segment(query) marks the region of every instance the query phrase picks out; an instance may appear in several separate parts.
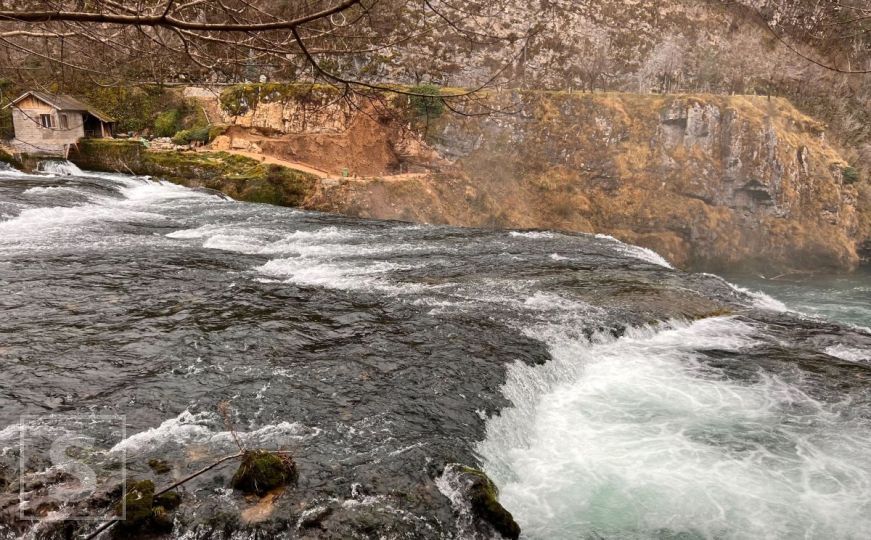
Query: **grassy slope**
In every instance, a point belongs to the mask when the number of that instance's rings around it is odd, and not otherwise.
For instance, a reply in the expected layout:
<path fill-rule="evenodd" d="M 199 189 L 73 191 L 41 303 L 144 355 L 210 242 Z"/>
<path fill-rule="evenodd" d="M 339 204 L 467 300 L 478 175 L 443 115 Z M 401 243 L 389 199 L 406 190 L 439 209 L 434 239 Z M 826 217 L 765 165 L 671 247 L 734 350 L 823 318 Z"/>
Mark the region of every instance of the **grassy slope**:
<path fill-rule="evenodd" d="M 104 140 L 83 140 L 80 144 L 78 153 L 71 155 L 71 160 L 82 168 L 153 176 L 191 187 L 204 187 L 220 191 L 237 200 L 288 206 L 299 206 L 314 186 L 316 178 L 308 174 L 278 165 L 265 165 L 253 159 L 221 152 L 156 152 L 147 150 L 141 143 L 134 141 Z"/>

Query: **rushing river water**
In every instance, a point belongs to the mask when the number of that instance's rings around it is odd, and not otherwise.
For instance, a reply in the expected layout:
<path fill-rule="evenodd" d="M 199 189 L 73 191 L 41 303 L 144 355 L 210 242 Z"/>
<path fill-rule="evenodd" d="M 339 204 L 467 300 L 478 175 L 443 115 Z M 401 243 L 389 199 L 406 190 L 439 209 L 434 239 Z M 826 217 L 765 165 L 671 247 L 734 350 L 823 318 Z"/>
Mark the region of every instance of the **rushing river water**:
<path fill-rule="evenodd" d="M 871 268 L 865 267 L 854 273 L 823 276 L 786 275 L 767 279 L 761 276 L 737 275 L 729 279 L 742 285 L 768 294 L 783 302 L 784 307 L 818 318 L 860 326 L 864 328 L 871 328 Z"/>
<path fill-rule="evenodd" d="M 470 537 L 462 505 L 437 476 L 447 462 L 482 467 L 492 477 L 527 538 L 867 538 L 871 524 L 871 334 L 857 326 L 793 314 L 771 297 L 743 292 L 715 276 L 677 272 L 654 253 L 600 236 L 472 230 L 359 220 L 228 200 L 217 195 L 125 175 L 91 174 L 56 166 L 37 176 L 0 170 L 0 422 L 0 472 L 16 471 L 18 441 L 26 435 L 50 440 L 58 429 L 20 416 L 71 413 L 125 415 L 127 433 L 103 457 L 126 453 L 130 477 L 153 477 L 160 486 L 171 479 L 149 471 L 148 458 L 167 458 L 177 478 L 235 450 L 233 436 L 216 410 L 226 400 L 243 445 L 292 450 L 300 468 L 299 486 L 279 499 L 266 522 L 251 518 L 249 502 L 225 488 L 230 466 L 187 484 L 175 535 L 217 527 L 214 516 L 243 515 L 243 521 L 222 518 L 221 527 L 249 529 L 267 524 L 290 535 L 304 535 L 304 516 L 328 508 L 320 525 L 334 537 Z"/>

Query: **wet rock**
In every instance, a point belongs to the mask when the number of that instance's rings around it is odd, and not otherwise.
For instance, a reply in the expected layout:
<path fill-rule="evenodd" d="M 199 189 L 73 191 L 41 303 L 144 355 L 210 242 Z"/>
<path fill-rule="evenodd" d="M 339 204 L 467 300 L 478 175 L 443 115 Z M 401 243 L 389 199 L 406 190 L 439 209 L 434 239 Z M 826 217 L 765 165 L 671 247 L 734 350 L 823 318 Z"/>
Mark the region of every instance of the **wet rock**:
<path fill-rule="evenodd" d="M 231 480 L 232 487 L 242 492 L 262 496 L 266 495 L 271 490 L 295 482 L 298 476 L 296 465 L 290 456 L 283 454 L 275 454 L 259 450 L 246 452 L 242 458 L 242 462 Z"/>
<path fill-rule="evenodd" d="M 154 499 L 154 507 L 161 507 L 167 510 L 172 510 L 178 507 L 181 503 L 181 494 L 171 491 L 157 496 Z"/>
<path fill-rule="evenodd" d="M 473 514 L 493 526 L 496 531 L 506 538 L 513 540 L 519 539 L 520 528 L 511 514 L 498 501 L 498 490 L 491 480 L 482 472 L 471 468 L 465 468 L 464 473 L 468 479 L 468 496 Z"/>
<path fill-rule="evenodd" d="M 316 507 L 303 513 L 298 526 L 303 529 L 316 528 L 322 528 L 323 521 L 329 517 L 334 512 L 335 508 L 332 506 L 323 506 L 319 507 Z"/>
<path fill-rule="evenodd" d="M 145 524 L 150 518 L 152 514 L 154 498 L 154 483 L 149 480 L 135 482 L 129 487 L 123 502 L 116 505 L 116 514 L 124 516 L 124 520 L 119 523 L 121 529 L 137 528 Z"/>
<path fill-rule="evenodd" d="M 164 474 L 170 471 L 171 468 L 166 460 L 159 459 L 153 458 L 154 459 L 149 459 L 148 464 L 151 469 L 157 474 Z"/>
<path fill-rule="evenodd" d="M 173 527 L 173 519 L 170 512 L 181 504 L 181 496 L 175 492 L 169 492 L 154 496 L 155 488 L 154 483 L 149 480 L 134 482 L 129 488 L 124 500 L 126 508 L 119 503 L 115 506 L 116 514 L 125 516 L 125 520 L 119 521 L 114 530 L 114 537 L 119 538 L 125 538 L 169 533 Z"/>
<path fill-rule="evenodd" d="M 494 532 L 504 538 L 515 540 L 519 538 L 521 530 L 509 511 L 498 502 L 498 489 L 484 472 L 473 468 L 457 464 L 446 465 L 443 476 L 437 480 L 441 491 L 450 499 L 455 510 L 459 514 L 458 525 L 464 538 L 491 538 Z"/>

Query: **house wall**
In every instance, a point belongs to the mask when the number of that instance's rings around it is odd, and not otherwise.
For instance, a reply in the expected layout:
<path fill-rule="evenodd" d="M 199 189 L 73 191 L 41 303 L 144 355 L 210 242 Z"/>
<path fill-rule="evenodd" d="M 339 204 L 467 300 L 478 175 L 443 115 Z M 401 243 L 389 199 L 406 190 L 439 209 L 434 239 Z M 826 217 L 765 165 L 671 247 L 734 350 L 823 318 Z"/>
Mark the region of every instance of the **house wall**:
<path fill-rule="evenodd" d="M 15 131 L 15 138 L 12 144 L 18 151 L 28 153 L 40 153 L 63 154 L 66 145 L 78 142 L 80 138 L 84 137 L 83 115 L 78 112 L 69 112 L 59 113 L 47 105 L 31 98 L 27 98 L 12 108 L 13 123 Z M 52 114 L 55 128 L 43 128 L 40 122 L 40 114 Z M 60 129 L 59 114 L 67 115 L 69 129 L 64 130 Z"/>

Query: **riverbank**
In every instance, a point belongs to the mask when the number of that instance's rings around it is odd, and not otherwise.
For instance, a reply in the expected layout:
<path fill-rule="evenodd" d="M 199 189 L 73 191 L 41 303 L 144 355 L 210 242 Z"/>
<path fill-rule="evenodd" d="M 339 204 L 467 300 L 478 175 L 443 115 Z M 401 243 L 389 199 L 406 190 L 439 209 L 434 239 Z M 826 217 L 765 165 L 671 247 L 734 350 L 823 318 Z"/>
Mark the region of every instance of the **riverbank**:
<path fill-rule="evenodd" d="M 212 189 L 242 201 L 274 204 L 281 206 L 301 206 L 310 192 L 314 189 L 317 177 L 309 173 L 289 168 L 275 163 L 226 152 L 178 151 L 152 151 L 139 141 L 100 139 L 84 139 L 70 154 L 70 161 L 84 169 L 97 171 L 126 173 L 159 177 L 185 186 Z"/>
<path fill-rule="evenodd" d="M 479 116 L 439 115 L 422 119 L 404 98 L 342 102 L 324 89 L 285 91 L 281 84 L 255 85 L 213 93 L 196 93 L 209 115 L 230 126 L 217 143 L 310 164 L 339 176 L 342 170 L 365 181 L 322 183 L 305 207 L 363 217 L 479 227 L 551 229 L 605 234 L 655 250 L 678 267 L 708 271 L 763 270 L 847 271 L 859 265 L 864 239 L 871 237 L 871 183 L 861 177 L 827 136 L 825 125 L 797 110 L 786 99 L 743 95 L 674 95 L 524 91 L 482 94 L 481 98 L 495 113 Z M 383 178 L 404 172 L 420 173 L 415 177 L 392 183 Z"/>
<path fill-rule="evenodd" d="M 85 140 L 70 158 L 82 168 L 163 176 L 181 184 L 216 189 L 240 200 L 293 206 L 357 217 L 473 227 L 547 229 L 604 234 L 654 250 L 679 268 L 717 272 L 850 271 L 868 258 L 871 233 L 871 183 L 859 177 L 826 136 L 825 126 L 794 109 L 785 99 L 756 96 L 589 94 L 538 91 L 483 95 L 493 107 L 511 108 L 512 113 L 467 117 L 444 114 L 422 122 L 412 105 L 400 99 L 355 98 L 353 103 L 336 99 L 330 88 L 271 84 L 226 88 L 221 93 L 191 92 L 206 118 L 220 124 L 211 143 L 195 151 L 154 151 L 127 141 Z"/>

